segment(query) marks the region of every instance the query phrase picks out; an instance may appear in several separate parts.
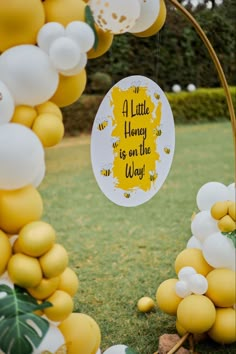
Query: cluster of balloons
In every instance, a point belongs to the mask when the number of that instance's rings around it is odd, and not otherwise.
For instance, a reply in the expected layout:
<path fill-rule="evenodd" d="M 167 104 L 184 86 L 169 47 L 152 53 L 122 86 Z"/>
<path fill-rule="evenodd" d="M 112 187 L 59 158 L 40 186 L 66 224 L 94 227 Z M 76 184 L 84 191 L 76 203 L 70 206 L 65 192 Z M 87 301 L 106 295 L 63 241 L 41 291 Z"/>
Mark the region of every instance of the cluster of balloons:
<path fill-rule="evenodd" d="M 218 182 L 210 182 L 203 185 L 197 193 L 197 204 L 199 211 L 193 218 L 191 225 L 192 237 L 188 240 L 186 248 L 177 255 L 175 265 L 176 278 L 166 280 L 159 285 L 156 294 L 157 303 L 160 309 L 170 315 L 176 316 L 176 329 L 181 336 L 188 332 L 194 334 L 207 333 L 211 339 L 222 344 L 228 344 L 236 342 L 236 309 L 235 305 L 236 293 L 236 265 L 235 242 L 236 232 L 235 187 L 234 183 L 228 186 Z"/>
<path fill-rule="evenodd" d="M 38 347 L 32 349 L 32 353 L 37 354 L 45 351 L 55 353 L 65 346 L 68 354 L 93 354 L 100 353 L 101 332 L 98 325 L 90 316 L 80 313 L 73 313 L 73 298 L 78 288 L 78 278 L 72 269 L 68 267 L 68 254 L 64 247 L 56 242 L 56 232 L 51 225 L 41 220 L 43 213 L 43 202 L 38 188 L 45 176 L 45 148 L 54 146 L 60 142 L 64 134 L 63 116 L 60 109 L 77 101 L 85 89 L 87 60 L 96 58 L 104 54 L 111 47 L 114 36 L 128 31 L 138 37 L 147 37 L 156 34 L 163 26 L 166 16 L 165 0 L 99 0 L 14 0 L 0 3 L 0 175 L 0 285 L 4 284 L 13 289 L 18 286 L 27 291 L 28 295 L 42 303 L 49 301 L 52 306 L 38 312 L 36 316 L 42 316 L 49 324 L 49 329 Z M 112 348 L 105 353 L 114 353 Z M 1 293 L 0 299 L 8 294 Z M 0 353 L 2 348 L 0 339 Z"/>

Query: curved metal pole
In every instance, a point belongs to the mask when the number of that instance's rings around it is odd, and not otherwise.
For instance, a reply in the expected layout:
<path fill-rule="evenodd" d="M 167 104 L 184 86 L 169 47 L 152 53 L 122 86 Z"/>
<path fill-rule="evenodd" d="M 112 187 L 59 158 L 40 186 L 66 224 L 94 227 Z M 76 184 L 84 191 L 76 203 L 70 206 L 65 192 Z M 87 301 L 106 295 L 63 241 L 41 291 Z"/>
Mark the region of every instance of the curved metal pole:
<path fill-rule="evenodd" d="M 218 58 L 210 42 L 201 27 L 191 14 L 176 0 L 169 0 L 172 4 L 175 7 L 184 14 L 185 17 L 191 22 L 195 29 L 198 34 L 204 43 L 213 61 L 217 71 L 223 88 L 225 92 L 231 122 L 233 134 L 234 146 L 234 150 L 235 172 L 235 184 L 236 182 L 236 121 L 234 109 L 232 99 L 227 82 L 226 78 Z"/>

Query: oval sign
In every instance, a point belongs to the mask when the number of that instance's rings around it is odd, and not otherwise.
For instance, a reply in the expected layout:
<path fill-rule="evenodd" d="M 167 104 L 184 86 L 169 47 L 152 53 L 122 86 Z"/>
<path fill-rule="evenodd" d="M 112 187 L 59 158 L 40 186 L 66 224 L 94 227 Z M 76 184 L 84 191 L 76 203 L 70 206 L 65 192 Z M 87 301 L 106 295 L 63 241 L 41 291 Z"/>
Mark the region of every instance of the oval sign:
<path fill-rule="evenodd" d="M 129 207 L 137 206 L 148 201 L 156 194 L 163 184 L 169 172 L 172 163 L 175 145 L 175 132 L 173 116 L 169 103 L 163 91 L 154 81 L 142 76 L 130 76 L 120 81 L 112 87 L 103 100 L 98 110 L 93 126 L 91 140 L 91 158 L 94 175 L 100 188 L 107 198 L 118 205 Z"/>

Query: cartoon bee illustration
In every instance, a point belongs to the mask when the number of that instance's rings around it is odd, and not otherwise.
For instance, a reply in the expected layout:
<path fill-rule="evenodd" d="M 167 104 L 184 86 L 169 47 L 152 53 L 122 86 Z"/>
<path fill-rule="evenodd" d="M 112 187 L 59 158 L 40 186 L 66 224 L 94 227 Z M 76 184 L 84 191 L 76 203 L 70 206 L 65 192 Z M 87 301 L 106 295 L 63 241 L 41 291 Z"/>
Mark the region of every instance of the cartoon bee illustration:
<path fill-rule="evenodd" d="M 108 125 L 108 121 L 109 120 L 106 119 L 102 120 L 98 123 L 97 128 L 99 131 L 103 131 L 107 126 Z"/>
<path fill-rule="evenodd" d="M 105 177 L 109 177 L 111 175 L 112 171 L 111 166 L 112 168 L 112 164 L 108 164 L 110 165 L 104 165 L 104 166 L 100 171 L 101 175 Z"/>
<path fill-rule="evenodd" d="M 125 198 L 129 199 L 131 196 L 131 194 L 127 192 L 125 192 L 124 195 Z"/>
<path fill-rule="evenodd" d="M 157 137 L 162 135 L 162 130 L 158 128 L 154 128 L 156 129 L 153 129 L 154 136 L 158 136 Z"/>
<path fill-rule="evenodd" d="M 160 99 L 160 95 L 156 92 L 155 94 L 154 92 L 154 96 L 157 100 Z"/>
<path fill-rule="evenodd" d="M 120 142 L 120 139 L 118 138 L 113 138 L 112 141 L 112 146 L 113 148 L 117 148 Z"/>
<path fill-rule="evenodd" d="M 136 94 L 140 93 L 139 92 L 141 82 L 139 81 L 135 81 L 131 84 L 133 84 L 133 92 Z"/>
<path fill-rule="evenodd" d="M 164 147 L 164 151 L 166 154 L 170 154 L 171 151 L 169 147 Z"/>
<path fill-rule="evenodd" d="M 151 182 L 153 182 L 157 179 L 158 175 L 156 171 L 149 171 L 150 179 Z"/>

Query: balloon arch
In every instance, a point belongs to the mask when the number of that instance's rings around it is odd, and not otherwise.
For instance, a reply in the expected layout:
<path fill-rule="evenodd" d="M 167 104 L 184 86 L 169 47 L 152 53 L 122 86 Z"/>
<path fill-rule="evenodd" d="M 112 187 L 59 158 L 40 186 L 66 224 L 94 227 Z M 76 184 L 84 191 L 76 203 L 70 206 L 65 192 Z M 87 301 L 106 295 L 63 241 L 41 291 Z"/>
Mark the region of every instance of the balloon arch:
<path fill-rule="evenodd" d="M 148 37 L 154 35 L 163 27 L 166 17 L 166 8 L 164 0 L 13 0 L 1 2 L 0 9 L 0 204 L 0 353 L 16 354 L 47 353 L 92 354 L 100 353 L 101 335 L 98 324 L 89 315 L 73 312 L 73 297 L 78 289 L 78 279 L 74 271 L 68 265 L 69 258 L 66 249 L 58 243 L 54 227 L 42 220 L 43 202 L 37 189 L 45 177 L 45 162 L 44 149 L 54 146 L 60 142 L 64 134 L 63 118 L 60 108 L 70 105 L 79 99 L 86 86 L 86 61 L 101 56 L 111 47 L 114 36 L 129 32 L 138 37 Z M 235 270 L 234 266 L 235 214 L 235 184 L 225 187 L 222 183 L 210 182 L 200 189 L 197 196 L 198 212 L 191 225 L 193 235 L 186 249 L 179 254 L 175 263 L 177 278 L 167 280 L 158 286 L 156 298 L 159 308 L 166 313 L 177 316 L 177 331 L 183 338 L 170 353 L 174 353 L 186 338 L 196 333 L 208 333 L 213 340 L 220 343 L 231 343 L 235 342 Z M 215 65 L 226 96 L 235 142 L 236 126 L 233 105 L 226 80 L 218 59 L 205 34 L 189 12 L 177 0 L 169 0 L 193 25 L 205 44 Z M 110 347 L 105 353 L 131 353 L 125 345 Z M 224 284 L 224 278 L 230 285 L 222 291 L 217 284 Z M 221 331 L 222 323 L 228 323 L 227 335 Z M 144 312 L 152 307 L 142 304 L 139 309 Z M 195 322 L 189 322 L 188 317 L 195 317 Z M 227 217 L 229 227 L 222 220 Z M 199 312 L 199 308 L 204 309 L 203 315 Z"/>

